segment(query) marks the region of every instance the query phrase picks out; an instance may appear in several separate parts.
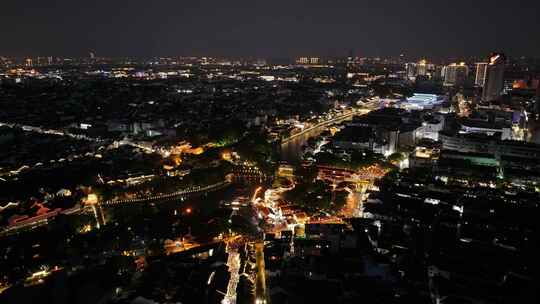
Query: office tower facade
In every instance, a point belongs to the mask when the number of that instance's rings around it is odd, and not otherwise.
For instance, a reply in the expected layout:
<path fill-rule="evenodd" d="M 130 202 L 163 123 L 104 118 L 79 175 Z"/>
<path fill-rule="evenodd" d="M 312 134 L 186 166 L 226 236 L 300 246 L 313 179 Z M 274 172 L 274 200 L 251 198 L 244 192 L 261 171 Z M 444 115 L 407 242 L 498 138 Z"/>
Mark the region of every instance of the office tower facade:
<path fill-rule="evenodd" d="M 416 77 L 416 64 L 414 63 L 407 63 L 406 66 L 406 71 L 407 79 L 412 80 Z"/>
<path fill-rule="evenodd" d="M 421 60 L 421 61 L 417 63 L 416 70 L 416 76 L 426 76 L 428 73 L 428 65 L 426 61 L 425 60 Z"/>
<path fill-rule="evenodd" d="M 433 77 L 433 73 L 435 70 L 435 65 L 427 62 L 427 60 L 423 59 L 416 63 L 407 63 L 406 66 L 406 74 L 408 79 L 414 81 L 419 76 L 425 76 L 429 78 Z"/>
<path fill-rule="evenodd" d="M 488 101 L 497 100 L 501 95 L 503 91 L 504 85 L 504 73 L 506 61 L 504 54 L 498 53 L 494 53 L 490 56 L 486 71 L 486 77 L 482 95 L 482 101 L 486 102 Z"/>
<path fill-rule="evenodd" d="M 318 65 L 322 64 L 322 59 L 319 57 L 300 57 L 296 59 L 296 63 L 302 65 Z"/>
<path fill-rule="evenodd" d="M 296 61 L 297 64 L 308 64 L 309 62 L 309 58 L 307 57 L 299 57 Z"/>
<path fill-rule="evenodd" d="M 427 62 L 427 60 L 423 59 L 418 62 L 417 65 L 416 75 L 419 76 L 431 76 L 433 71 L 435 70 L 435 65 Z"/>
<path fill-rule="evenodd" d="M 487 71 L 488 63 L 477 63 L 476 65 L 476 69 L 475 86 L 480 87 L 484 87 L 485 84 Z"/>
<path fill-rule="evenodd" d="M 459 64 L 454 63 L 445 67 L 444 72 L 444 86 L 459 86 L 464 85 L 467 79 L 469 71 L 468 67 L 463 62 Z"/>

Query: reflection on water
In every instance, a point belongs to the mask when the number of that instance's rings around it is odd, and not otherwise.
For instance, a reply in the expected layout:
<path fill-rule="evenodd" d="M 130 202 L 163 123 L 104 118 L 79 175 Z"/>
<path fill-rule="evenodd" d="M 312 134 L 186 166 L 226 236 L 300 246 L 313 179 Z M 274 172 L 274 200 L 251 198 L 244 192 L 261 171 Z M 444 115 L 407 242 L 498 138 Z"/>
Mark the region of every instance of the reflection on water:
<path fill-rule="evenodd" d="M 287 162 L 291 164 L 298 164 L 301 162 L 302 154 L 302 146 L 306 145 L 309 138 L 319 136 L 327 127 L 321 127 L 316 129 L 312 130 L 285 143 L 281 145 L 281 160 Z"/>
<path fill-rule="evenodd" d="M 301 136 L 299 136 L 288 142 L 281 145 L 281 160 L 293 164 L 298 164 L 301 162 L 302 154 L 302 146 L 306 145 L 309 138 L 318 136 L 329 126 L 322 126 L 322 127 L 312 130 Z M 540 119 L 535 121 L 528 121 L 528 133 L 526 136 L 526 141 L 529 142 L 540 144 Z"/>
<path fill-rule="evenodd" d="M 298 164 L 301 162 L 303 153 L 302 146 L 306 145 L 309 138 L 318 136 L 329 127 L 333 125 L 341 123 L 345 121 L 350 121 L 352 118 L 352 116 L 348 116 L 338 121 L 336 121 L 314 129 L 285 143 L 281 145 L 281 149 L 280 153 L 282 162 L 283 160 L 291 164 Z"/>

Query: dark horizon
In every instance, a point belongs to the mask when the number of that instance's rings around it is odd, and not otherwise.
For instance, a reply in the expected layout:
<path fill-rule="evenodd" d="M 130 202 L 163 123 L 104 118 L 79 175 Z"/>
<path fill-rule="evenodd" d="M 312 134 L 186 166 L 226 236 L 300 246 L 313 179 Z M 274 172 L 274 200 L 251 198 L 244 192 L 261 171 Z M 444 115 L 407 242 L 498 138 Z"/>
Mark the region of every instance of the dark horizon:
<path fill-rule="evenodd" d="M 360 3 L 356 1 L 340 1 L 332 4 L 321 0 L 307 1 L 260 3 L 241 1 L 234 4 L 211 1 L 200 3 L 193 1 L 161 1 L 157 3 L 138 0 L 105 2 L 100 0 L 89 3 L 75 3 L 66 0 L 46 1 L 30 0 L 24 3 L 11 1 L 5 4 L 0 15 L 0 25 L 5 31 L 0 49 L 0 56 L 48 56 L 85 57 L 91 49 L 100 57 L 150 57 L 195 56 L 271 58 L 290 58 L 303 55 L 330 57 L 345 56 L 353 49 L 353 56 L 382 57 L 404 55 L 411 58 L 424 57 L 436 60 L 452 57 L 457 58 L 483 56 L 495 50 L 503 51 L 511 56 L 537 57 L 540 53 L 540 42 L 537 38 L 540 21 L 536 14 L 540 9 L 540 2 L 526 0 L 493 4 L 493 1 L 473 1 L 456 0 L 450 3 L 428 2 L 422 0 Z"/>

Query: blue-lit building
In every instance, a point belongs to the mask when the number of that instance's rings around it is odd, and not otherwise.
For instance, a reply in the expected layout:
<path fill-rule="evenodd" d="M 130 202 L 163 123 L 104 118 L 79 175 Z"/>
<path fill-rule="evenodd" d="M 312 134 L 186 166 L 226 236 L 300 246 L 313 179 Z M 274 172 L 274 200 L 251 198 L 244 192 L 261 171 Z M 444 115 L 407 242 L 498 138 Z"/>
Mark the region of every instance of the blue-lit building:
<path fill-rule="evenodd" d="M 416 93 L 410 97 L 400 103 L 400 107 L 407 110 L 420 110 L 433 109 L 440 105 L 444 102 L 444 96 L 441 96 L 433 94 L 424 94 Z"/>

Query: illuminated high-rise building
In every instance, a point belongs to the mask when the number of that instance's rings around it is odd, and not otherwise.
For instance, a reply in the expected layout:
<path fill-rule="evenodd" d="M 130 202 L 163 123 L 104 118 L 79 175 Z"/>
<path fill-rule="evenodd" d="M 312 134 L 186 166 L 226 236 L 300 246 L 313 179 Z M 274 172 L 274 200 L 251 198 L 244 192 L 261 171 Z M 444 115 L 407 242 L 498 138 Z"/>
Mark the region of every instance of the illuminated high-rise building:
<path fill-rule="evenodd" d="M 302 65 L 318 65 L 322 64 L 322 61 L 320 57 L 300 57 L 296 59 L 296 63 Z"/>
<path fill-rule="evenodd" d="M 309 58 L 307 57 L 299 57 L 296 61 L 297 64 L 309 64 Z"/>
<path fill-rule="evenodd" d="M 354 64 L 354 59 L 353 50 L 350 50 L 347 58 L 347 67 L 352 67 Z"/>
<path fill-rule="evenodd" d="M 33 67 L 33 60 L 30 58 L 26 58 L 25 61 L 25 66 L 28 67 Z"/>
<path fill-rule="evenodd" d="M 449 65 L 444 68 L 444 86 L 457 86 L 464 85 L 467 79 L 469 70 L 467 65 L 463 61 L 459 64 L 454 63 Z"/>
<path fill-rule="evenodd" d="M 486 69 L 486 77 L 485 84 L 483 90 L 482 97 L 482 101 L 488 101 L 497 100 L 501 95 L 503 91 L 504 81 L 504 73 L 506 61 L 504 54 L 498 53 L 492 53 L 489 59 L 489 62 Z"/>
<path fill-rule="evenodd" d="M 487 71 L 488 63 L 477 63 L 476 65 L 476 69 L 475 86 L 480 87 L 484 87 L 485 84 Z"/>
<path fill-rule="evenodd" d="M 414 63 L 407 63 L 406 66 L 406 74 L 408 79 L 411 80 L 415 78 L 416 76 L 416 64 Z"/>
<path fill-rule="evenodd" d="M 428 62 L 424 59 L 418 62 L 416 66 L 416 76 L 424 76 L 428 75 L 429 70 L 432 65 L 427 63 Z"/>
<path fill-rule="evenodd" d="M 408 79 L 414 81 L 419 76 L 424 76 L 430 78 L 433 76 L 433 73 L 435 69 L 435 65 L 427 62 L 427 60 L 423 59 L 416 63 L 407 63 L 406 66 L 406 74 Z"/>

